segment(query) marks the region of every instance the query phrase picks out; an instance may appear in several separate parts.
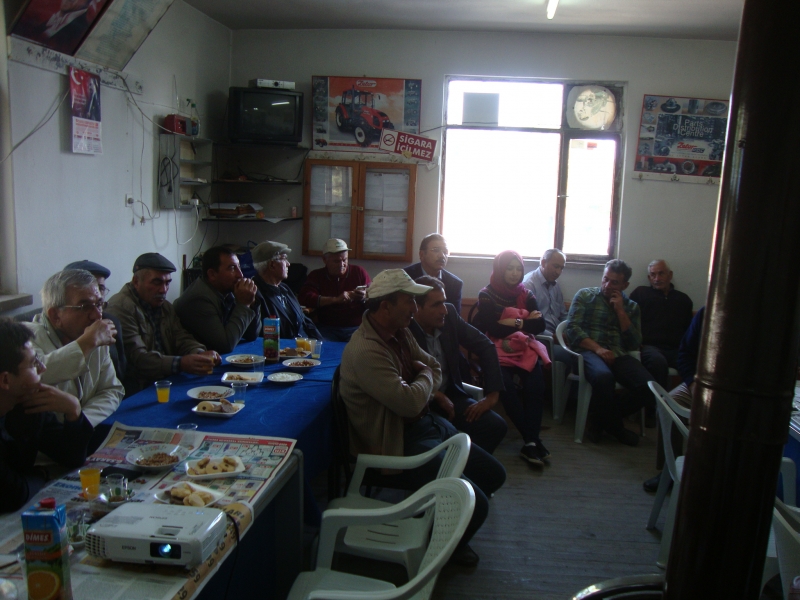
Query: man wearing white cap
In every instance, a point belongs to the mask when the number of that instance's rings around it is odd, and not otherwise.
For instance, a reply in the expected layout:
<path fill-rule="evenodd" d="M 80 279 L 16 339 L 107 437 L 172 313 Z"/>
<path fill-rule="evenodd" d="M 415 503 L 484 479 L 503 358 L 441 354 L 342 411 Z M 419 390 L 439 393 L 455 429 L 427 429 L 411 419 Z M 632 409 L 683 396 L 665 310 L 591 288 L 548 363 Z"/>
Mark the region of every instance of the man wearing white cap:
<path fill-rule="evenodd" d="M 288 276 L 289 261 L 287 256 L 292 250 L 286 245 L 278 242 L 266 241 L 253 248 L 251 252 L 254 267 L 257 273 L 253 280 L 259 291 L 260 313 L 262 319 L 274 315 L 280 319 L 280 337 L 286 339 L 305 337 L 322 339 L 322 336 L 311 319 L 306 316 L 293 292 L 284 281 Z"/>
<path fill-rule="evenodd" d="M 349 264 L 348 257 L 349 248 L 344 240 L 331 238 L 326 243 L 323 249 L 323 259 L 325 267 L 310 272 L 299 292 L 299 300 L 301 304 L 314 310 L 318 327 L 326 340 L 347 342 L 361 323 L 367 286 L 372 282 L 366 270 L 359 266 Z"/>
<path fill-rule="evenodd" d="M 431 287 L 415 283 L 403 269 L 390 269 L 377 274 L 367 292 L 367 311 L 360 326 L 352 336 L 344 351 L 341 364 L 340 389 L 348 413 L 350 450 L 353 454 L 366 453 L 393 456 L 413 456 L 429 450 L 458 432 L 445 418 L 429 411 L 428 402 L 441 384 L 442 371 L 436 360 L 421 349 L 407 328 L 418 309 L 414 297 L 430 292 Z M 488 514 L 488 496 L 501 487 L 505 480 L 505 469 L 496 459 L 476 445 L 472 445 L 464 474 L 473 484 L 476 497 L 475 511 L 459 546 L 451 560 L 466 566 L 475 566 L 479 559 L 468 543 Z M 376 474 L 370 484 L 399 489 L 415 490 L 437 477 L 440 458 L 418 468 L 395 474 Z"/>

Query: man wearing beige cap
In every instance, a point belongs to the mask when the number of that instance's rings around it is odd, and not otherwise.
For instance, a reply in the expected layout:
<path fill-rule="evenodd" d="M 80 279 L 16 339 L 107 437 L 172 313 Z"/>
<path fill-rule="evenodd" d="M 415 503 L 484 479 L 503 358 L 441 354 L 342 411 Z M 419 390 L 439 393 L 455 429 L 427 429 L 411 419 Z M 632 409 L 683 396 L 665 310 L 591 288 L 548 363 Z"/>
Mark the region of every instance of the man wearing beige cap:
<path fill-rule="evenodd" d="M 372 282 L 366 270 L 359 266 L 349 264 L 348 257 L 349 248 L 344 240 L 331 238 L 326 243 L 323 249 L 323 260 L 325 267 L 310 272 L 299 292 L 299 300 L 301 304 L 314 310 L 317 326 L 326 340 L 347 342 L 361 323 L 367 286 Z"/>
<path fill-rule="evenodd" d="M 287 256 L 292 250 L 280 242 L 266 241 L 253 248 L 251 252 L 254 267 L 257 273 L 253 280 L 257 287 L 261 318 L 267 318 L 274 315 L 280 319 L 280 337 L 286 339 L 305 337 L 322 339 L 322 336 L 314 323 L 304 312 L 293 292 L 284 281 L 288 276 L 289 261 Z"/>
<path fill-rule="evenodd" d="M 389 269 L 378 274 L 367 291 L 367 309 L 361 324 L 344 350 L 341 364 L 340 391 L 348 413 L 350 451 L 354 454 L 365 453 L 392 456 L 412 456 L 425 452 L 456 434 L 456 429 L 444 418 L 429 410 L 429 401 L 441 383 L 442 371 L 436 360 L 421 349 L 407 328 L 418 309 L 414 297 L 430 292 L 431 287 L 415 283 L 403 269 Z M 496 459 L 476 445 L 472 445 L 464 476 L 472 482 L 476 497 L 475 511 L 452 560 L 460 565 L 475 566 L 479 559 L 468 543 L 488 514 L 488 496 L 501 487 L 505 480 L 505 469 Z M 397 489 L 416 490 L 436 477 L 441 459 L 436 459 L 421 467 L 395 474 L 376 474 L 370 484 Z"/>

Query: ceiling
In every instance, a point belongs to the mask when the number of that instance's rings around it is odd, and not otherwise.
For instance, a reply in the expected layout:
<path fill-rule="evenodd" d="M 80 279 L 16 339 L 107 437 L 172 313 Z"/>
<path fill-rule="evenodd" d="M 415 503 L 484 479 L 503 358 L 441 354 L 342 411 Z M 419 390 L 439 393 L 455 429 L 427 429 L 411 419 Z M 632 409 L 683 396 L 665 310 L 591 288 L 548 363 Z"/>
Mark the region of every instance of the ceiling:
<path fill-rule="evenodd" d="M 743 4 L 743 0 L 561 0 L 554 19 L 548 22 L 545 15 L 545 0 L 291 0 L 184 0 L 190 5 L 233 30 L 246 29 L 390 29 L 564 33 L 722 40 L 736 41 Z"/>

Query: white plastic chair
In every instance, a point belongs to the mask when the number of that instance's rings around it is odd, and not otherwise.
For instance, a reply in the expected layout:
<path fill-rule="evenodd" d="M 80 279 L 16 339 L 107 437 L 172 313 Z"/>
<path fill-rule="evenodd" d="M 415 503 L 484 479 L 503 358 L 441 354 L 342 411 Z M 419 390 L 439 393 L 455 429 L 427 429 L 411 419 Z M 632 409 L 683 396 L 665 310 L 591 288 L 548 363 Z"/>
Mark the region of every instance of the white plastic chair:
<path fill-rule="evenodd" d="M 398 600 L 412 598 L 423 600 L 430 598 L 439 572 L 452 554 L 464 533 L 474 510 L 475 500 L 474 491 L 468 482 L 455 478 L 433 480 L 400 504 L 374 509 L 334 509 L 323 512 L 317 566 L 314 571 L 301 573 L 297 578 L 288 596 L 288 600 Z M 332 558 L 337 545 L 338 532 L 345 528 L 349 529 L 391 522 L 415 520 L 411 517 L 427 511 L 432 513 L 432 529 L 419 570 L 406 584 L 398 588 L 388 582 L 331 570 Z"/>
<path fill-rule="evenodd" d="M 680 480 L 683 468 L 684 460 L 683 456 L 676 458 L 672 447 L 671 436 L 672 426 L 676 427 L 686 440 L 690 432 L 681 417 L 688 420 L 691 411 L 676 402 L 657 382 L 649 381 L 648 385 L 656 399 L 665 458 L 664 464 L 652 510 L 647 525 L 647 529 L 654 529 L 660 512 L 669 489 L 669 483 L 674 480 L 674 485 L 668 508 L 659 554 L 656 564 L 661 568 L 666 568 L 671 542 L 673 526 L 680 486 Z"/>
<path fill-rule="evenodd" d="M 401 564 L 406 568 L 409 578 L 415 575 L 424 556 L 433 516 L 431 511 L 423 517 L 383 523 L 374 521 L 367 525 L 350 526 L 337 538 L 336 551 L 348 554 Z M 350 484 L 345 497 L 332 500 L 328 505 L 328 509 L 375 509 L 389 507 L 391 503 L 363 496 L 360 492 L 367 468 L 405 470 L 418 467 L 445 452 L 436 479 L 460 477 L 468 460 L 471 442 L 467 434 L 459 433 L 436 447 L 422 454 L 405 457 L 359 454 Z"/>
<path fill-rule="evenodd" d="M 773 514 L 773 529 L 783 593 L 784 600 L 788 600 L 792 581 L 796 576 L 800 575 L 800 509 L 788 506 L 776 498 L 776 504 Z M 787 486 L 784 479 L 784 488 Z"/>
<path fill-rule="evenodd" d="M 482 400 L 485 396 L 483 388 L 462 382 L 462 386 L 464 390 L 473 400 L 478 401 Z"/>
<path fill-rule="evenodd" d="M 563 409 L 559 412 L 560 405 L 566 379 L 567 365 L 560 361 L 555 360 L 553 350 L 554 339 L 548 335 L 541 334 L 536 336 L 537 340 L 544 344 L 547 349 L 551 362 L 551 384 L 554 420 L 558 421 L 563 414 Z"/>
<path fill-rule="evenodd" d="M 564 339 L 564 330 L 569 322 L 563 321 L 556 327 L 556 337 L 559 343 L 570 353 L 576 357 L 578 367 L 577 373 L 573 372 L 566 376 L 565 383 L 557 409 L 554 406 L 554 419 L 560 422 L 563 418 L 571 386 L 570 382 L 578 382 L 578 390 L 574 442 L 582 443 L 592 392 L 592 385 L 585 379 L 584 368 L 584 359 L 582 355 L 570 349 Z M 642 409 L 640 431 L 642 437 L 644 437 L 645 426 L 644 422 L 645 418 L 644 409 Z M 640 354 L 637 350 L 627 353 L 640 360 Z M 615 389 L 623 389 L 618 383 Z"/>
<path fill-rule="evenodd" d="M 769 580 L 781 573 L 780 564 L 777 547 L 777 533 L 781 525 L 778 522 L 774 516 L 773 521 L 768 542 L 767 552 L 766 553 L 761 585 L 762 590 Z M 796 507 L 796 466 L 793 460 L 787 457 L 783 457 L 781 462 L 780 473 L 782 480 L 784 501 L 782 502 L 776 498 L 776 506 L 781 505 L 792 509 Z M 800 569 L 794 574 L 800 576 Z M 785 596 L 789 593 L 785 590 Z"/>

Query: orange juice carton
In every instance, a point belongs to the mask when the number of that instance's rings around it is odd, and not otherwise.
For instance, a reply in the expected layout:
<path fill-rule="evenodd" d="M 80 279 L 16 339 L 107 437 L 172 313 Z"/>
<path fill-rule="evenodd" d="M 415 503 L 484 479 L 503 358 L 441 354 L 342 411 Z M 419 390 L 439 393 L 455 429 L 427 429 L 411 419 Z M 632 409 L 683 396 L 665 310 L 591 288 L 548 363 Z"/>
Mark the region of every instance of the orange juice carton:
<path fill-rule="evenodd" d="M 263 319 L 263 343 L 265 363 L 277 363 L 280 359 L 280 319 L 274 315 Z"/>
<path fill-rule="evenodd" d="M 24 538 L 28 596 L 29 600 L 72 600 L 72 596 L 69 561 L 66 508 L 63 504 L 57 506 L 54 498 L 46 498 L 22 513 L 22 523 Z"/>

